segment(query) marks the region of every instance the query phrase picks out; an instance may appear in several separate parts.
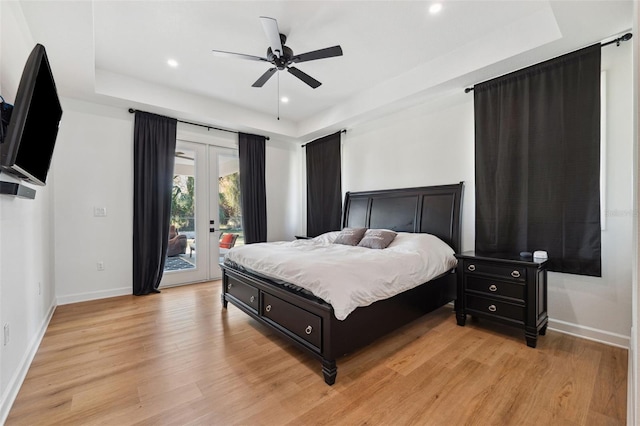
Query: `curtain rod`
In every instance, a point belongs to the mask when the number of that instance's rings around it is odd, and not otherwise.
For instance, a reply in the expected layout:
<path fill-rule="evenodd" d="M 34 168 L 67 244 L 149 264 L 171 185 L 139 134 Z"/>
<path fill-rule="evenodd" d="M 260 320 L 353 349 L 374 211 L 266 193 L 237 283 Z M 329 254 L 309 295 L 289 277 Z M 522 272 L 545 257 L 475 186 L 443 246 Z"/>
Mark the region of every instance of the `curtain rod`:
<path fill-rule="evenodd" d="M 240 133 L 240 132 L 232 130 L 220 128 L 214 126 L 202 124 L 176 119 L 176 121 L 186 124 L 207 128 L 207 131 L 211 129 L 238 134 Z M 141 110 L 136 110 L 132 108 L 129 108 L 128 111 L 130 113 L 134 113 L 137 111 L 145 112 Z M 267 136 L 265 136 L 266 141 L 271 139 Z"/>
<path fill-rule="evenodd" d="M 632 37 L 632 33 L 627 33 L 622 36 L 618 38 L 614 39 L 610 41 L 601 43 L 601 47 L 607 46 L 612 44 L 615 43 L 617 47 L 620 46 L 620 43 L 626 41 L 630 40 Z M 474 87 L 464 88 L 464 93 L 468 93 L 474 90 Z"/>
<path fill-rule="evenodd" d="M 301 145 L 302 148 L 303 146 L 303 148 L 308 144 L 314 141 L 310 141 L 306 143 Z M 339 131 L 341 132 L 339 133 L 347 133 L 347 129 L 343 129 Z M 321 138 L 316 138 L 316 140 L 319 139 Z M 329 136 L 328 134 L 327 136 Z"/>

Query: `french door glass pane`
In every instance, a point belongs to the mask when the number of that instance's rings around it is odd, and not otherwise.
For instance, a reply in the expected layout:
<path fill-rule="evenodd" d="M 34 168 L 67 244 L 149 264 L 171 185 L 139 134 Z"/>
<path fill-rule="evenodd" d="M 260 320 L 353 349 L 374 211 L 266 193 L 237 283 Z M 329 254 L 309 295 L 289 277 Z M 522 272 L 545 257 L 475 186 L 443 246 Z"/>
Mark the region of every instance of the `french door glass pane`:
<path fill-rule="evenodd" d="M 242 214 L 240 206 L 239 165 L 239 160 L 236 154 L 221 154 L 218 155 L 219 171 L 219 215 L 220 245 L 220 259 L 222 260 L 230 248 L 244 244 L 244 236 L 242 224 Z"/>
<path fill-rule="evenodd" d="M 197 264 L 197 257 L 195 236 L 196 232 L 196 220 L 195 207 L 196 203 L 195 192 L 195 166 L 194 157 L 195 153 L 186 151 L 176 151 L 173 185 L 172 190 L 171 223 L 169 238 L 169 245 L 164 271 L 184 271 L 195 268 Z"/>

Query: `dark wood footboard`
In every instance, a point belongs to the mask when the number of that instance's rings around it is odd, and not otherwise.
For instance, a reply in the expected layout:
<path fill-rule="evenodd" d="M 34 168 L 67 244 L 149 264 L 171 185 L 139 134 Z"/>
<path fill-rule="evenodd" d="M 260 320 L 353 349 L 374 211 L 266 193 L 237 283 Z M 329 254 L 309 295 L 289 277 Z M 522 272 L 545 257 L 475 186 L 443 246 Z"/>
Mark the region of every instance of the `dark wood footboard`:
<path fill-rule="evenodd" d="M 434 280 L 385 300 L 379 301 L 368 306 L 358 308 L 342 321 L 336 318 L 330 305 L 320 301 L 315 301 L 291 292 L 285 288 L 264 278 L 221 265 L 223 270 L 222 302 L 224 307 L 230 302 L 259 322 L 267 326 L 295 345 L 321 360 L 324 379 L 327 384 L 331 385 L 335 383 L 337 372 L 336 360 L 340 357 L 356 350 L 397 329 L 453 300 L 456 293 L 455 273 L 449 272 Z"/>

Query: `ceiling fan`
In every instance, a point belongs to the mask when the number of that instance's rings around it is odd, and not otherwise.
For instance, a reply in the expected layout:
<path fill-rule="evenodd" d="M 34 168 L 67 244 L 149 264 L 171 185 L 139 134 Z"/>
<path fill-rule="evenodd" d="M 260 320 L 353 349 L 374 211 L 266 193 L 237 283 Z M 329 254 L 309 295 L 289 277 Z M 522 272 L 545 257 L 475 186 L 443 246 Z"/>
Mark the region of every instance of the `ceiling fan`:
<path fill-rule="evenodd" d="M 286 70 L 293 75 L 314 89 L 320 86 L 321 83 L 299 69 L 292 66 L 292 64 L 333 57 L 342 56 L 343 52 L 339 45 L 309 52 L 301 54 L 294 55 L 293 51 L 288 46 L 284 45 L 286 41 L 286 36 L 280 33 L 276 19 L 268 17 L 260 17 L 263 28 L 269 42 L 270 47 L 268 48 L 266 57 L 261 57 L 237 53 L 215 50 L 213 50 L 214 55 L 234 57 L 256 61 L 262 61 L 271 63 L 274 67 L 270 68 L 257 80 L 253 83 L 252 87 L 261 87 L 278 71 Z"/>
<path fill-rule="evenodd" d="M 176 151 L 175 153 L 175 157 L 189 160 L 194 160 L 194 158 L 192 157 L 187 156 L 184 152 L 180 151 Z"/>

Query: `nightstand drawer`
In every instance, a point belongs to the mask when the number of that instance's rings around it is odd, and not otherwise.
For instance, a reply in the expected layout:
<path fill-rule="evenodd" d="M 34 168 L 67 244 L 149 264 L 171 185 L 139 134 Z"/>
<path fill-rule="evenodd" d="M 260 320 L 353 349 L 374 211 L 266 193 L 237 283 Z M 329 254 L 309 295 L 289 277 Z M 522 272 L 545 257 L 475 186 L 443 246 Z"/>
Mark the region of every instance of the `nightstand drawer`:
<path fill-rule="evenodd" d="M 502 317 L 517 321 L 523 324 L 525 315 L 525 307 L 509 303 L 498 301 L 493 299 L 476 296 L 467 295 L 465 299 L 467 309 L 471 311 Z"/>
<path fill-rule="evenodd" d="M 525 295 L 525 285 L 515 282 L 506 282 L 498 280 L 493 280 L 488 278 L 484 278 L 468 275 L 466 281 L 466 289 L 468 290 L 485 293 L 490 296 L 498 296 L 516 299 L 524 303 Z"/>
<path fill-rule="evenodd" d="M 504 266 L 491 263 L 471 261 L 472 260 L 465 260 L 464 265 L 465 272 L 468 274 L 478 274 L 491 275 L 505 279 L 522 281 L 526 281 L 526 268 L 518 266 Z"/>

